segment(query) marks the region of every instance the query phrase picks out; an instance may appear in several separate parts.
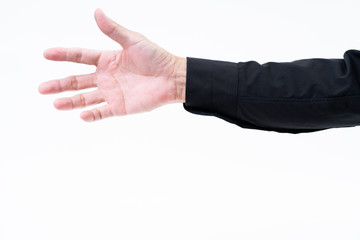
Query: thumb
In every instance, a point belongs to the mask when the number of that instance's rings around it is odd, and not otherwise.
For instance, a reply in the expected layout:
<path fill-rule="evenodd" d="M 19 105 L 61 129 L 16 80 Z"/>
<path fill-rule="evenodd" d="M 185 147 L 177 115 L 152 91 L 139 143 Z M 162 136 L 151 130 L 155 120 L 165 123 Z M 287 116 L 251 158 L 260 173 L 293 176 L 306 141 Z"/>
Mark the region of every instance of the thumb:
<path fill-rule="evenodd" d="M 117 42 L 124 48 L 125 48 L 136 43 L 141 40 L 141 35 L 137 33 L 127 29 L 124 27 L 118 24 L 106 16 L 104 13 L 101 9 L 97 9 L 94 14 L 96 22 L 101 31 L 112 39 Z"/>

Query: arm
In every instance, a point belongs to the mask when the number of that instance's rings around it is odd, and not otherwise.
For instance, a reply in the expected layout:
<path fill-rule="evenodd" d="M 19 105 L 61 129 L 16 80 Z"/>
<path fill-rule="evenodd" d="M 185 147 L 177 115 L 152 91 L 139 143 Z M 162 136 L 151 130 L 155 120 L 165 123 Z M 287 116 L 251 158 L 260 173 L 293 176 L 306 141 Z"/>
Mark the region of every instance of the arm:
<path fill-rule="evenodd" d="M 245 128 L 257 129 L 291 133 L 310 132 L 331 128 L 355 126 L 360 124 L 360 51 L 351 50 L 346 52 L 343 59 L 308 59 L 285 63 L 277 63 L 271 62 L 261 65 L 254 61 L 235 63 L 188 58 L 187 65 L 186 103 L 183 108 L 193 113 L 216 116 Z"/>
<path fill-rule="evenodd" d="M 308 132 L 337 127 L 355 126 L 360 124 L 360 53 L 354 50 L 346 52 L 343 59 L 313 59 L 301 60 L 288 63 L 268 63 L 261 65 L 253 61 L 237 63 L 178 57 L 171 54 L 150 41 L 140 34 L 127 29 L 107 18 L 101 10 L 96 10 L 95 17 L 97 24 L 102 32 L 121 45 L 122 49 L 113 51 L 103 51 L 74 48 L 55 48 L 46 50 L 43 55 L 50 60 L 75 62 L 97 66 L 95 73 L 72 76 L 43 83 L 38 87 L 41 94 L 50 94 L 92 88 L 97 88 L 93 91 L 79 94 L 72 97 L 56 99 L 54 105 L 57 109 L 64 110 L 87 107 L 102 103 L 107 104 L 81 112 L 81 118 L 86 121 L 94 121 L 113 116 L 120 116 L 148 111 L 168 103 L 183 102 L 186 110 L 193 113 L 217 116 L 242 127 L 291 133 Z"/>

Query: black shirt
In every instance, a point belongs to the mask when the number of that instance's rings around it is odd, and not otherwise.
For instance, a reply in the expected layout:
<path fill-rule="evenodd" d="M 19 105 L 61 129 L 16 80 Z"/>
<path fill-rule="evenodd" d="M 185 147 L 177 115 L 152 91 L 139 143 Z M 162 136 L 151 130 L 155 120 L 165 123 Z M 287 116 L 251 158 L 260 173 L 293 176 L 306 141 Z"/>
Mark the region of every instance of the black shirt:
<path fill-rule="evenodd" d="M 360 51 L 350 50 L 344 53 L 344 59 L 308 59 L 279 63 L 271 62 L 261 65 L 254 61 L 236 63 L 192 58 L 187 57 L 187 73 L 185 109 L 192 113 L 215 116 L 245 128 L 293 133 L 310 132 L 331 128 L 355 126 L 360 124 Z"/>

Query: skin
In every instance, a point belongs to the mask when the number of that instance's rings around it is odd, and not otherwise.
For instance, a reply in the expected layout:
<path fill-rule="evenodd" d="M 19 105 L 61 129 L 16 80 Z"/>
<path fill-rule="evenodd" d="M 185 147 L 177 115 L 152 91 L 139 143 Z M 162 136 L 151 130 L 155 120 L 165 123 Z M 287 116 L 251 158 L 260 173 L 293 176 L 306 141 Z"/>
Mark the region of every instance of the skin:
<path fill-rule="evenodd" d="M 86 107 L 105 102 L 106 105 L 83 111 L 80 116 L 85 121 L 91 122 L 114 116 L 121 116 L 149 111 L 166 104 L 178 102 L 185 102 L 186 70 L 186 59 L 173 55 L 155 44 L 139 33 L 127 29 L 108 18 L 101 10 L 97 9 L 95 13 L 95 19 L 98 26 L 103 33 L 121 45 L 122 50 L 105 51 L 76 48 L 52 48 L 44 51 L 44 57 L 49 60 L 58 61 L 66 61 L 94 65 L 98 68 L 94 73 L 83 75 L 75 75 L 42 83 L 39 87 L 40 94 L 53 94 L 68 91 L 73 91 L 90 88 L 96 88 L 91 91 L 66 98 L 59 98 L 54 101 L 54 106 L 60 110 L 67 110 Z"/>

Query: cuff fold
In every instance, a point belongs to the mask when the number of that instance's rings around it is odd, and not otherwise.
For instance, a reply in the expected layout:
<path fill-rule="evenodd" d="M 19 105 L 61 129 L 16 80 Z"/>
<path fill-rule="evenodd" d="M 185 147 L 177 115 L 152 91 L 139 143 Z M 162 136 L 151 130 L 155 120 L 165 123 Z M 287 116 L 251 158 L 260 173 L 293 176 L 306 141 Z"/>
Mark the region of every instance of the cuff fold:
<path fill-rule="evenodd" d="M 238 68 L 236 63 L 193 58 L 187 57 L 186 93 L 185 102 L 183 105 L 186 110 L 192 113 L 207 115 L 211 115 L 227 119 L 231 117 L 237 116 L 237 103 L 238 81 Z"/>

